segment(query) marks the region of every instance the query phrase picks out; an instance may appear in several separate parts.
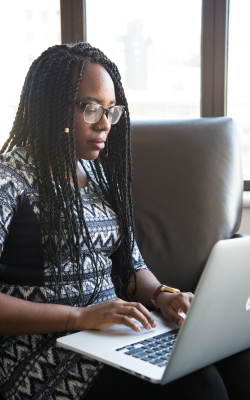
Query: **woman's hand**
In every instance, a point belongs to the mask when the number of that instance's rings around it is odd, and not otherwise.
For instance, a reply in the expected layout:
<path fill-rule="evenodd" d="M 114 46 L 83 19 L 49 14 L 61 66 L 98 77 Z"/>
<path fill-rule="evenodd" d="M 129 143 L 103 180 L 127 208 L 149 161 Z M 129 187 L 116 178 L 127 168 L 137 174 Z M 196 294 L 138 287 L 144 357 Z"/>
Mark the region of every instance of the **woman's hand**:
<path fill-rule="evenodd" d="M 74 326 L 74 330 L 96 329 L 100 329 L 118 324 L 127 326 L 136 332 L 140 332 L 141 330 L 132 318 L 135 319 L 143 325 L 145 329 L 149 330 L 156 325 L 152 316 L 148 310 L 140 303 L 136 302 L 127 302 L 120 299 L 118 299 L 111 301 L 83 308 L 77 308 L 76 320 Z"/>
<path fill-rule="evenodd" d="M 192 300 L 194 296 L 191 292 L 181 293 L 173 293 L 161 292 L 157 298 L 157 304 L 165 318 L 178 325 L 181 326 L 184 320 L 182 316 L 178 313 L 182 311 L 186 314 L 190 306 Z"/>

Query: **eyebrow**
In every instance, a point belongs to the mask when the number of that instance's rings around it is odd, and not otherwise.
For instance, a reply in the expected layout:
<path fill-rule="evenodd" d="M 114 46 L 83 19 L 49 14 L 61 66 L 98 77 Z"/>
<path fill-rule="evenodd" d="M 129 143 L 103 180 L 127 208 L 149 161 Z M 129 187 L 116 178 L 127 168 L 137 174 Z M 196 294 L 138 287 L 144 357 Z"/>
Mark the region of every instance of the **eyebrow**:
<path fill-rule="evenodd" d="M 85 103 L 92 102 L 99 104 L 101 103 L 101 99 L 100 99 L 93 97 L 89 97 L 85 98 L 80 100 L 80 101 Z M 115 104 L 116 102 L 117 101 L 114 100 L 110 101 L 110 104 Z"/>

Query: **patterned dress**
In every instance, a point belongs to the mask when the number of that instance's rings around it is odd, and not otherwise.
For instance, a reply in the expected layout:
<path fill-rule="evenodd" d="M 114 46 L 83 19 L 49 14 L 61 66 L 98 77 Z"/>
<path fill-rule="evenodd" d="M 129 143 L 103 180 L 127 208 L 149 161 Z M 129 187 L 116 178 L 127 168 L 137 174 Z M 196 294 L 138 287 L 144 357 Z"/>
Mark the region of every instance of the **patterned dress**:
<path fill-rule="evenodd" d="M 33 242 L 39 234 L 38 227 L 39 213 L 38 190 L 33 160 L 23 148 L 18 148 L 0 157 L 0 292 L 25 300 L 43 303 L 53 303 L 55 282 L 52 270 L 43 260 L 43 250 L 33 246 Z M 30 335 L 16 336 L 0 336 L 0 392 L 5 399 L 39 400 L 52 399 L 60 400 L 84 398 L 90 388 L 100 373 L 103 367 L 101 363 L 57 346 L 56 339 L 68 333 L 64 332 L 57 334 Z M 108 257 L 116 250 L 120 236 L 116 215 L 104 198 L 87 161 L 84 161 L 89 177 L 88 185 L 84 188 L 80 189 L 84 206 L 84 215 L 92 240 L 104 266 L 105 273 L 100 294 L 94 304 L 115 299 L 116 295 L 111 278 L 112 260 Z M 78 299 L 79 290 L 78 283 L 66 246 L 63 246 L 62 257 L 62 276 L 67 278 L 66 284 L 57 283 L 61 304 L 67 304 Z M 82 284 L 86 298 L 90 297 L 93 292 L 96 281 L 93 269 L 86 245 L 82 239 L 81 245 L 81 257 L 83 265 Z M 136 245 L 133 251 L 133 262 L 136 270 L 147 269 Z M 10 241 L 12 246 L 16 243 L 14 248 L 7 252 Z M 64 224 L 63 217 L 61 223 L 63 229 Z"/>

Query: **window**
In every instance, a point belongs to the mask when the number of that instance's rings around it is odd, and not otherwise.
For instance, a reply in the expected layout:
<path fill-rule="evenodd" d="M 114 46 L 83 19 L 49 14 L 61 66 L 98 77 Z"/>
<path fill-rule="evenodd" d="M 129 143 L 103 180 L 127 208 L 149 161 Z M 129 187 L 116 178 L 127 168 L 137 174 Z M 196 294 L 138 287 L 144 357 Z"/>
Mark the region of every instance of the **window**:
<path fill-rule="evenodd" d="M 27 40 L 26 40 L 28 44 L 32 43 L 33 41 L 33 32 L 27 32 L 26 35 Z"/>
<path fill-rule="evenodd" d="M 32 15 L 32 10 L 26 10 L 26 22 L 31 22 L 32 21 L 32 17 L 33 13 Z"/>
<path fill-rule="evenodd" d="M 47 10 L 42 10 L 41 13 L 41 18 L 42 24 L 46 24 L 48 20 L 48 14 Z"/>
<path fill-rule="evenodd" d="M 118 9 L 116 0 L 87 0 L 87 39 L 89 43 L 101 49 L 110 59 L 116 63 L 120 71 L 130 109 L 131 118 L 194 118 L 200 116 L 200 47 L 201 25 L 201 0 L 155 0 L 152 7 L 152 2 L 148 0 L 129 0 L 120 3 Z"/>
<path fill-rule="evenodd" d="M 28 53 L 27 56 L 27 63 L 30 64 L 35 60 L 33 59 L 35 59 L 33 54 L 32 53 Z M 16 107 L 16 109 L 18 105 L 17 103 Z"/>
<path fill-rule="evenodd" d="M 3 39 L 7 36 L 7 40 L 2 40 L 1 48 L 4 55 L 4 61 L 0 66 L 0 85 L 1 89 L 0 104 L 1 131 L 0 134 L 0 148 L 7 138 L 13 123 L 19 102 L 19 98 L 26 74 L 32 61 L 44 51 L 48 47 L 60 43 L 60 18 L 58 18 L 60 10 L 60 0 L 45 0 L 42 2 L 26 0 L 11 0 L 4 3 L 4 14 L 12 18 L 2 18 L 0 29 L 0 34 Z M 28 22 L 28 28 L 25 26 Z"/>
<path fill-rule="evenodd" d="M 132 118 L 187 118 L 200 116 L 200 58 L 201 32 L 206 24 L 206 33 L 213 43 L 221 43 L 220 29 L 214 29 L 211 18 L 220 22 L 222 17 L 227 19 L 227 6 L 229 0 L 156 0 L 152 3 L 148 0 L 128 0 L 119 4 L 114 0 L 69 0 L 72 7 L 79 13 L 79 4 L 86 5 L 87 13 L 87 23 L 81 31 L 78 19 L 72 10 L 74 33 L 70 41 L 75 41 L 75 37 L 85 39 L 87 25 L 87 40 L 92 44 L 102 49 L 119 67 L 129 104 Z M 1 64 L 1 87 L 0 112 L 3 120 L 0 141 L 1 145 L 11 126 L 16 110 L 23 81 L 31 60 L 35 58 L 47 47 L 60 42 L 60 0 L 45 0 L 41 3 L 28 0 L 13 0 L 4 4 L 5 15 L 11 15 L 11 19 L 5 18 L 0 26 L 0 33 L 3 39 L 8 31 L 8 41 L 2 41 L 2 50 L 10 62 Z M 248 79 L 249 64 L 248 51 L 250 34 L 247 19 L 250 9 L 249 0 L 230 0 L 227 114 L 236 121 L 241 135 L 244 178 L 250 182 L 250 123 L 248 119 L 249 102 L 248 97 L 250 83 Z M 214 99 L 203 90 L 202 105 L 209 103 L 209 109 L 213 108 Z M 201 26 L 201 9 L 203 5 L 205 19 L 209 13 L 205 12 L 211 5 L 210 22 Z M 17 37 L 23 45 L 16 48 L 14 58 L 10 44 L 15 42 Z M 62 2 L 62 6 L 67 10 L 63 17 L 65 21 L 69 20 L 68 11 L 68 2 Z M 203 65 L 203 76 L 206 82 L 214 82 L 205 70 Z M 221 93 L 215 99 L 224 104 Z M 70 22 L 66 29 L 71 32 Z M 27 23 L 26 34 L 24 31 L 25 23 Z M 209 111 L 208 116 L 215 115 Z M 213 83 L 208 88 L 215 87 Z M 209 46 L 203 45 L 205 50 Z M 17 60 L 19 68 L 16 68 Z M 6 76 L 11 77 L 7 81 Z"/>
<path fill-rule="evenodd" d="M 245 180 L 250 180 L 250 117 L 249 119 L 250 111 L 250 81 L 249 77 L 250 65 L 249 51 L 250 45 L 250 29 L 249 22 L 250 4 L 249 0 L 231 0 L 230 3 L 229 26 L 229 49 L 228 72 L 228 86 L 227 109 L 227 115 L 233 118 L 236 122 L 240 132 L 242 149 L 243 175 Z"/>

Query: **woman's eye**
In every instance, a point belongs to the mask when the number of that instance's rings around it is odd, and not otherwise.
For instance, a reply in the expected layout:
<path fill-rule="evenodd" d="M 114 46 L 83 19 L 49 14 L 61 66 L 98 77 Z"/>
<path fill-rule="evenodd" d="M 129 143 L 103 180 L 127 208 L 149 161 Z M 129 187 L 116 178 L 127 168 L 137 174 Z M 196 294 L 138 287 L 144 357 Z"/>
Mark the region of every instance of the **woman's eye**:
<path fill-rule="evenodd" d="M 86 108 L 85 111 L 87 114 L 92 114 L 97 112 L 97 109 L 95 108 Z"/>

